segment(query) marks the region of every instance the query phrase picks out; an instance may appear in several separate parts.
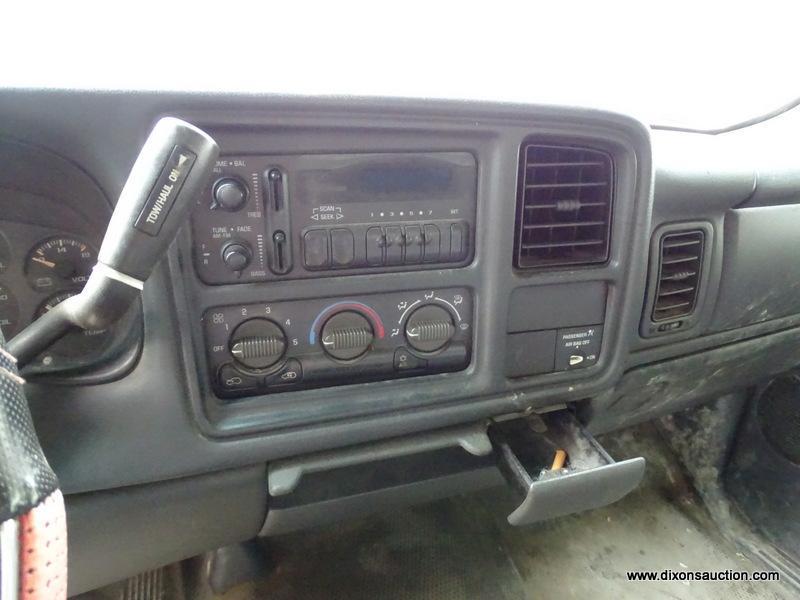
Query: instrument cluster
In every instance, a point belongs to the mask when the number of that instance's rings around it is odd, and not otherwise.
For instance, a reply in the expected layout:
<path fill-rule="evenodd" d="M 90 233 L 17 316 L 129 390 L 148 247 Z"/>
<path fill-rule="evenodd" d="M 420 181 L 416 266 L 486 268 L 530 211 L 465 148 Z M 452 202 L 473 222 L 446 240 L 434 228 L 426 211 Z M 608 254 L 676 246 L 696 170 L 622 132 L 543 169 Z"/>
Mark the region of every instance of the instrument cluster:
<path fill-rule="evenodd" d="M 97 244 L 82 236 L 26 223 L 0 222 L 0 327 L 6 339 L 10 339 L 26 326 L 65 300 L 79 293 L 85 284 L 97 259 Z M 42 367 L 55 368 L 68 366 L 77 359 L 97 355 L 105 350 L 110 342 L 110 330 L 74 332 L 60 340 L 38 358 L 36 362 Z"/>

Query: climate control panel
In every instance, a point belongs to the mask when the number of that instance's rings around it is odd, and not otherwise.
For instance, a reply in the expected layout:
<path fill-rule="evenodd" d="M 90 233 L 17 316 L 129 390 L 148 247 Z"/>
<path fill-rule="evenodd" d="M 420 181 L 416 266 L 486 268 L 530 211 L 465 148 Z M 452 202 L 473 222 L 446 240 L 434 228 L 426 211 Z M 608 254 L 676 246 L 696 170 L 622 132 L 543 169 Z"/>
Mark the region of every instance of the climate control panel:
<path fill-rule="evenodd" d="M 472 299 L 467 289 L 449 288 L 332 299 L 319 299 L 216 307 L 205 312 L 203 319 L 205 337 L 213 388 L 221 398 L 231 398 L 313 387 L 318 387 L 462 370 L 468 366 L 472 350 Z"/>

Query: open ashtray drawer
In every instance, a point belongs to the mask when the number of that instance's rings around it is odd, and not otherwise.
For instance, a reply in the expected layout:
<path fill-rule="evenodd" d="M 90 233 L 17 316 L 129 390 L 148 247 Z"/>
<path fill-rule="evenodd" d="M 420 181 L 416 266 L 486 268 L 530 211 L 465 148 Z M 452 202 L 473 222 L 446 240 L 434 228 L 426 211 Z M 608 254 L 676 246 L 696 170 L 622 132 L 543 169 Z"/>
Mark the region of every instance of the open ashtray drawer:
<path fill-rule="evenodd" d="M 571 412 L 563 410 L 493 425 L 489 435 L 495 447 L 501 471 L 510 483 L 523 497 L 522 504 L 508 516 L 508 521 L 513 525 L 525 525 L 551 518 L 608 505 L 622 498 L 638 486 L 644 474 L 645 459 L 641 457 L 615 462 L 597 441 L 581 427 Z M 567 459 L 561 468 L 553 468 L 558 450 L 563 450 Z"/>

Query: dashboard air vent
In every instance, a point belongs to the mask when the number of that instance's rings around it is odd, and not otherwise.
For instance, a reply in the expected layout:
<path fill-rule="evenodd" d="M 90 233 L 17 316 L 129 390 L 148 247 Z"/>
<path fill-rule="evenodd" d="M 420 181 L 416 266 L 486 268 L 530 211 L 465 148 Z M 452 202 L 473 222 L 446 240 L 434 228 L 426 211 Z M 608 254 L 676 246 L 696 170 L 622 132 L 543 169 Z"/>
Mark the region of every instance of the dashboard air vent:
<path fill-rule="evenodd" d="M 699 230 L 668 233 L 663 236 L 660 243 L 659 269 L 656 292 L 652 315 L 652 322 L 660 322 L 684 317 L 693 313 L 696 303 L 703 259 L 704 241 L 704 232 Z"/>
<path fill-rule="evenodd" d="M 582 265 L 606 262 L 608 258 L 613 185 L 613 165 L 610 155 L 598 150 L 572 146 L 529 144 L 522 148 L 520 167 L 520 186 L 517 205 L 517 223 L 515 253 L 515 266 L 522 268 L 534 268 L 567 265 Z"/>

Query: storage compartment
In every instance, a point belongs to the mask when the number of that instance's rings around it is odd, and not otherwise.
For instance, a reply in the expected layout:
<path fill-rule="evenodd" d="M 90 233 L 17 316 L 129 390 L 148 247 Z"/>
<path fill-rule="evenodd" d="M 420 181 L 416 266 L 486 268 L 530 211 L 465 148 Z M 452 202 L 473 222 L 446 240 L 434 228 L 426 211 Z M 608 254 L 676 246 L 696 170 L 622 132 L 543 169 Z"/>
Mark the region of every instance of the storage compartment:
<path fill-rule="evenodd" d="M 495 446 L 500 469 L 508 481 L 521 495 L 522 501 L 518 508 L 509 515 L 508 520 L 512 525 L 523 525 L 599 507 L 616 502 L 638 486 L 644 474 L 645 460 L 642 456 L 616 463 L 593 437 L 583 429 L 570 411 L 564 410 L 542 415 L 535 415 L 495 425 L 489 432 Z M 558 464 L 557 456 L 563 453 L 563 464 Z"/>
<path fill-rule="evenodd" d="M 732 329 L 800 313 L 800 237 L 797 232 L 800 228 L 800 205 L 785 205 L 731 210 L 725 216 L 723 263 L 717 306 L 710 330 L 717 331 Z"/>
<path fill-rule="evenodd" d="M 504 485 L 504 480 L 498 469 L 484 423 L 445 429 L 278 461 L 270 465 L 268 478 L 269 496 L 269 510 L 260 535 L 270 536 L 366 515 L 380 510 L 426 502 L 488 487 Z"/>
<path fill-rule="evenodd" d="M 536 415 L 492 425 L 488 431 L 485 423 L 452 428 L 277 461 L 268 467 L 269 510 L 260 535 L 269 536 L 365 515 L 379 510 L 431 501 L 509 482 L 522 495 L 523 501 L 507 520 L 514 525 L 521 525 L 606 505 L 619 500 L 638 485 L 644 473 L 645 461 L 640 457 L 616 463 L 579 424 L 571 412 L 564 410 L 541 416 Z M 561 468 L 553 469 L 553 458 L 558 450 L 564 450 L 566 460 Z"/>

